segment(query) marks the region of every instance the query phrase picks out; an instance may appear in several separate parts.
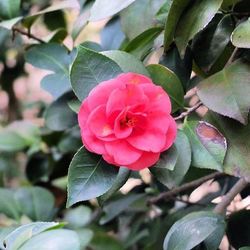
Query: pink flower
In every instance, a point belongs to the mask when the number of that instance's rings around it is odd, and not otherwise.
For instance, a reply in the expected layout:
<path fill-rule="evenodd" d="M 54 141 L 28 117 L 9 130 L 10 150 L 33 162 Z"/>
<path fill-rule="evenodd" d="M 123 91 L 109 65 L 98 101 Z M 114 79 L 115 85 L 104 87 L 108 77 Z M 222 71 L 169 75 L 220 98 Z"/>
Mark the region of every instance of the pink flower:
<path fill-rule="evenodd" d="M 159 86 L 154 85 L 152 81 L 147 77 L 139 74 L 131 73 L 125 73 L 118 76 L 117 78 L 102 82 L 92 90 L 82 104 L 78 115 L 78 119 L 81 130 L 81 135 L 83 143 L 89 151 L 102 155 L 105 161 L 116 166 L 123 166 L 133 170 L 140 170 L 154 165 L 159 159 L 160 153 L 168 149 L 173 143 L 176 137 L 177 127 L 175 122 L 171 115 L 171 105 L 170 100 L 166 92 Z"/>

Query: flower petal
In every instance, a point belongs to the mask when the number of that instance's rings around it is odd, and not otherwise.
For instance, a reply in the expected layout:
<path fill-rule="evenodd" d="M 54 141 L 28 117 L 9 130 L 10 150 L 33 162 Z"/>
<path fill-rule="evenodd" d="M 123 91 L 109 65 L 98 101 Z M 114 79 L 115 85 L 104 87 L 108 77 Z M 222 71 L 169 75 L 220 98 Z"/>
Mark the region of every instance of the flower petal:
<path fill-rule="evenodd" d="M 104 144 L 104 142 L 99 139 L 91 132 L 87 126 L 86 126 L 82 129 L 81 130 L 81 134 L 83 145 L 91 152 L 93 152 L 99 154 L 106 154 L 106 150 Z"/>
<path fill-rule="evenodd" d="M 149 83 L 153 84 L 152 80 L 149 78 L 143 75 L 135 73 L 129 72 L 131 73 L 126 73 L 119 75 L 116 79 L 123 82 L 123 83 L 128 84 L 136 84 L 134 85 L 141 84 Z"/>
<path fill-rule="evenodd" d="M 141 85 L 142 90 L 143 88 L 144 93 L 148 98 L 150 101 L 150 102 L 147 109 L 148 112 L 154 112 L 158 110 L 162 111 L 168 114 L 172 113 L 171 112 L 171 102 L 169 97 L 162 87 L 150 84 L 145 84 Z"/>
<path fill-rule="evenodd" d="M 87 121 L 88 117 L 90 113 L 90 111 L 88 105 L 87 99 L 85 99 L 81 105 L 80 109 L 78 113 L 78 121 L 80 128 L 86 127 L 85 126 L 85 125 Z"/>
<path fill-rule="evenodd" d="M 133 128 L 131 127 L 126 126 L 126 124 L 125 123 L 123 127 L 121 124 L 126 118 L 126 114 L 127 114 L 126 110 L 123 110 L 117 117 L 115 120 L 114 129 L 115 136 L 120 139 L 125 138 L 127 138 L 132 132 Z"/>
<path fill-rule="evenodd" d="M 164 147 L 166 143 L 166 136 L 162 132 L 155 130 L 147 130 L 147 129 L 144 131 L 138 130 L 131 134 L 131 136 L 127 138 L 127 141 L 134 147 L 140 150 L 146 151 L 149 152 L 153 152 L 158 153 L 156 152 L 161 152 Z"/>
<path fill-rule="evenodd" d="M 143 169 L 146 168 L 153 166 L 159 159 L 160 155 L 160 153 L 144 152 L 143 152 L 142 156 L 135 162 L 131 164 L 126 166 L 128 168 L 132 170 L 134 170 L 138 171 Z"/>
<path fill-rule="evenodd" d="M 112 91 L 120 87 L 125 86 L 125 84 L 121 81 L 116 78 L 106 81 L 102 82 L 92 89 L 90 93 L 89 92 L 88 101 L 90 110 L 92 110 L 101 105 L 106 104 L 110 95 Z"/>
<path fill-rule="evenodd" d="M 119 140 L 111 142 L 107 142 L 106 141 L 105 146 L 107 153 L 108 154 L 114 158 L 114 163 L 115 161 L 116 165 L 127 165 L 132 163 L 138 160 L 140 157 L 142 153 L 141 151 L 131 146 L 130 144 L 123 140 Z"/>
<path fill-rule="evenodd" d="M 88 118 L 87 123 L 88 126 L 95 136 L 99 138 L 104 140 L 107 139 L 107 140 L 111 140 L 115 139 L 113 131 L 112 125 L 109 121 L 106 116 L 106 106 L 104 105 L 100 105 L 102 106 L 98 106 L 93 112 L 92 111 Z"/>
<path fill-rule="evenodd" d="M 121 111 L 127 107 L 136 106 L 140 105 L 141 106 L 146 107 L 148 103 L 148 99 L 146 95 L 144 95 L 143 90 L 137 85 L 128 84 L 123 88 L 117 89 L 112 92 L 108 100 L 106 108 L 107 115 L 109 115 L 113 112 L 118 110 Z"/>
<path fill-rule="evenodd" d="M 169 120 L 169 126 L 166 136 L 166 143 L 163 150 L 164 151 L 171 147 L 174 142 L 176 138 L 177 132 L 177 126 L 175 121 L 170 115 Z"/>

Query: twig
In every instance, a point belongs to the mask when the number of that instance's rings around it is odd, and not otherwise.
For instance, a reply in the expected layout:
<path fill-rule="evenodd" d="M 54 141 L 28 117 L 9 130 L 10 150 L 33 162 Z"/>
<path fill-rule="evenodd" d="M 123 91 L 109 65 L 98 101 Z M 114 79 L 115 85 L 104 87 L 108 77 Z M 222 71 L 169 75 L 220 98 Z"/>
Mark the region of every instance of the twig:
<path fill-rule="evenodd" d="M 219 172 L 215 172 L 211 174 L 200 178 L 198 179 L 182 185 L 169 191 L 165 192 L 162 193 L 157 196 L 150 199 L 149 199 L 148 203 L 151 204 L 157 203 L 162 200 L 166 200 L 171 199 L 171 197 L 175 196 L 182 192 L 192 189 L 194 189 L 198 187 L 205 182 L 212 179 L 226 176 L 226 174 Z"/>
<path fill-rule="evenodd" d="M 178 116 L 173 119 L 178 120 L 182 119 L 187 116 L 194 111 L 199 108 L 202 104 L 202 102 L 200 102 L 196 103 L 193 107 L 186 109 L 188 110 L 182 113 Z"/>
<path fill-rule="evenodd" d="M 236 46 L 230 57 L 225 66 L 226 67 L 232 63 L 235 56 L 238 51 L 238 49 Z"/>
<path fill-rule="evenodd" d="M 16 31 L 17 32 L 23 35 L 29 37 L 27 38 L 31 38 L 39 42 L 40 43 L 44 43 L 46 42 L 41 39 L 28 32 L 25 32 L 27 31 L 21 29 L 17 27 L 13 27 L 12 30 L 14 35 Z"/>
<path fill-rule="evenodd" d="M 214 212 L 220 214 L 224 215 L 226 211 L 227 208 L 233 200 L 237 194 L 239 194 L 249 183 L 243 178 L 241 178 L 231 189 L 222 199 L 222 200 L 219 204 L 218 203 L 214 209 Z"/>

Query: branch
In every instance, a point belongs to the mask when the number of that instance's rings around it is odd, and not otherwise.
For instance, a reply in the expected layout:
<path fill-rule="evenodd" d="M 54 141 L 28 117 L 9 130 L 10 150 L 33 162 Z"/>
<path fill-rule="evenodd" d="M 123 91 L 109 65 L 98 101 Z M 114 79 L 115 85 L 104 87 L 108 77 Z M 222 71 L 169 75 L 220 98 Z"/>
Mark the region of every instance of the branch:
<path fill-rule="evenodd" d="M 173 119 L 178 120 L 179 120 L 184 118 L 197 109 L 202 105 L 202 102 L 199 102 L 197 103 L 192 107 L 188 109 L 186 109 L 188 110 L 182 113 L 178 116 Z"/>
<path fill-rule="evenodd" d="M 165 192 L 162 193 L 157 196 L 150 199 L 149 199 L 148 203 L 151 204 L 157 203 L 162 200 L 166 200 L 170 199 L 174 196 L 178 195 L 180 193 L 188 190 L 197 188 L 198 187 L 205 182 L 212 179 L 226 176 L 226 174 L 224 173 L 219 172 L 215 172 L 211 174 L 200 178 L 195 180 L 188 183 L 186 183 L 169 191 Z"/>
<path fill-rule="evenodd" d="M 17 32 L 23 35 L 29 37 L 27 38 L 31 38 L 39 42 L 40 43 L 44 43 L 46 42 L 41 39 L 28 32 L 25 32 L 27 31 L 21 29 L 17 27 L 13 27 L 12 29 L 13 33 L 14 36 L 16 31 Z"/>
<path fill-rule="evenodd" d="M 241 178 L 222 199 L 222 200 L 219 204 L 218 203 L 214 209 L 214 211 L 215 213 L 224 215 L 226 212 L 227 207 L 228 207 L 235 197 L 238 194 L 246 187 L 250 184 L 243 178 Z"/>

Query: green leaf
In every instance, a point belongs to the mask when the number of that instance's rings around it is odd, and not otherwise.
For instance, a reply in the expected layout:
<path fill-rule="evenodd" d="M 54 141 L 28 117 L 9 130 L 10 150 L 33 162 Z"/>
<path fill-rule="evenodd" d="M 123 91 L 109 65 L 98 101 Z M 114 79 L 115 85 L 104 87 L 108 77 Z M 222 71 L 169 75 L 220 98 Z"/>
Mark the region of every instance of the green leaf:
<path fill-rule="evenodd" d="M 133 39 L 140 34 L 149 29 L 156 26 L 156 23 L 155 16 L 163 4 L 165 5 L 167 1 L 163 0 L 137 0 L 127 8 L 120 13 L 122 29 L 128 39 L 131 40 Z"/>
<path fill-rule="evenodd" d="M 191 75 L 192 69 L 192 55 L 191 51 L 188 47 L 187 49 L 184 58 L 182 59 L 179 54 L 178 50 L 176 46 L 173 46 L 173 47 L 163 54 L 163 55 L 160 59 L 160 64 L 168 68 L 176 74 L 179 78 L 182 84 L 184 92 L 185 91 L 186 92 L 189 86 L 188 83 Z"/>
<path fill-rule="evenodd" d="M 234 46 L 241 48 L 250 48 L 250 18 L 247 18 L 249 19 L 239 24 L 235 29 L 232 34 L 231 39 L 232 42 Z"/>
<path fill-rule="evenodd" d="M 250 125 L 244 126 L 233 120 L 222 116 L 217 115 L 217 114 L 210 112 L 208 116 L 207 120 L 219 129 L 223 133 L 227 140 L 228 146 L 227 153 L 224 162 L 223 170 L 227 173 L 239 177 L 244 176 L 250 182 L 250 159 L 249 155 L 250 145 L 250 135 L 249 133 Z"/>
<path fill-rule="evenodd" d="M 6 236 L 16 229 L 16 227 L 12 226 L 10 227 L 8 227 L 0 228 L 0 249 L 6 249 L 4 246 L 3 241 Z"/>
<path fill-rule="evenodd" d="M 28 217 L 34 221 L 50 221 L 52 218 L 54 211 L 54 207 L 55 203 L 54 196 L 46 189 L 39 187 L 22 187 L 17 190 L 14 195 L 23 214 L 27 215 Z"/>
<path fill-rule="evenodd" d="M 14 195 L 12 191 L 7 189 L 1 188 L 0 189 L 0 213 L 2 213 L 13 219 L 15 219 L 17 222 L 20 218 L 21 212 L 18 205 L 17 201 L 14 199 Z"/>
<path fill-rule="evenodd" d="M 0 1 L 0 18 L 5 19 L 10 19 L 14 18 L 18 16 L 20 11 L 21 0 L 2 0 L 4 1 Z"/>
<path fill-rule="evenodd" d="M 14 18 L 0 22 L 0 27 L 2 27 L 6 29 L 11 30 L 13 26 L 19 22 L 22 18 L 23 17 L 16 17 Z"/>
<path fill-rule="evenodd" d="M 119 49 L 121 45 L 125 38 L 125 36 L 121 29 L 121 25 L 120 18 L 118 17 L 114 17 L 107 23 L 101 32 L 101 44 L 104 50 L 115 50 Z"/>
<path fill-rule="evenodd" d="M 242 61 L 238 60 L 221 71 L 209 77 L 204 80 L 198 85 L 198 89 L 197 93 L 200 99 L 209 109 L 225 116 L 227 116 L 237 120 L 246 125 L 250 106 L 250 100 L 249 96 L 250 90 L 250 66 Z"/>
<path fill-rule="evenodd" d="M 8 126 L 1 130 L 0 131 L 0 150 L 3 151 L 9 152 L 18 151 L 26 148 L 27 147 L 37 144 L 40 142 L 40 132 L 38 127 L 31 123 L 27 121 L 15 121 Z"/>
<path fill-rule="evenodd" d="M 110 221 L 116 217 L 131 206 L 133 203 L 141 199 L 141 198 L 145 196 L 142 194 L 130 194 L 132 195 L 127 195 L 115 201 L 110 202 L 110 203 L 103 207 L 103 212 L 104 210 L 105 214 L 100 220 L 100 224 L 105 224 Z"/>
<path fill-rule="evenodd" d="M 150 171 L 153 175 L 156 178 L 164 185 L 170 189 L 180 184 L 188 170 L 190 166 L 191 162 L 191 148 L 187 137 L 182 131 L 178 131 L 177 137 L 175 142 L 173 146 L 168 150 L 162 153 L 160 159 L 153 167 L 149 168 Z"/>
<path fill-rule="evenodd" d="M 149 74 L 143 63 L 134 56 L 130 54 L 123 51 L 116 50 L 112 50 L 108 51 L 105 51 L 100 53 L 108 57 L 119 65 L 123 72 L 133 72 L 149 76 Z"/>
<path fill-rule="evenodd" d="M 54 74 L 47 75 L 42 79 L 41 86 L 47 91 L 52 94 L 52 96 L 56 98 L 60 96 L 66 92 L 70 89 L 69 72 L 69 67 L 73 60 L 75 54 L 73 50 L 72 54 L 68 52 L 67 48 L 58 44 L 52 43 L 44 44 L 34 46 L 26 52 L 25 57 L 26 61 L 36 67 L 41 69 L 45 69 L 54 72 Z"/>
<path fill-rule="evenodd" d="M 60 28 L 54 31 L 45 38 L 44 40 L 49 43 L 62 43 L 67 36 L 68 34 L 66 29 L 64 28 Z"/>
<path fill-rule="evenodd" d="M 70 75 L 71 83 L 73 89 L 76 95 L 81 101 L 86 98 L 90 91 L 98 84 L 103 81 L 111 79 L 122 73 L 121 68 L 114 61 L 103 55 L 94 51 L 88 49 L 80 45 L 77 50 L 78 51 L 77 56 L 72 66 Z"/>
<path fill-rule="evenodd" d="M 185 250 L 189 250 L 196 246 L 203 241 L 209 237 L 213 232 L 219 228 L 225 229 L 225 222 L 222 216 L 215 214 L 211 212 L 193 212 L 184 217 L 173 225 L 169 231 L 164 241 L 164 250 L 180 250 L 178 249 Z"/>
<path fill-rule="evenodd" d="M 178 77 L 172 71 L 165 67 L 161 65 L 157 64 L 152 64 L 147 66 L 147 70 L 148 70 L 151 76 L 153 81 L 156 85 L 160 85 L 166 91 L 170 97 L 172 105 L 172 113 L 183 107 L 184 103 L 184 93 L 182 85 Z"/>
<path fill-rule="evenodd" d="M 78 0 L 63 0 L 59 2 L 52 5 L 51 6 L 40 11 L 25 17 L 24 18 L 22 22 L 25 27 L 30 28 L 31 26 L 38 17 L 42 15 L 60 10 L 69 9 L 79 9 L 79 4 Z"/>
<path fill-rule="evenodd" d="M 78 202 L 87 200 L 98 197 L 103 194 L 111 188 L 116 178 L 117 174 L 117 170 L 114 166 L 110 165 L 103 160 L 101 156 L 96 155 L 88 152 L 83 146 L 75 155 L 71 163 L 69 168 L 68 179 L 68 194 L 67 207 L 68 207 Z"/>
<path fill-rule="evenodd" d="M 72 209 L 66 211 L 64 219 L 67 223 L 67 227 L 73 229 L 81 228 L 87 225 L 91 220 L 92 212 L 90 208 L 82 205 Z M 81 218 L 80 220 L 78 219 Z"/>
<path fill-rule="evenodd" d="M 96 0 L 91 10 L 91 14 L 89 20 L 92 21 L 98 21 L 100 20 L 114 15 L 121 11 L 123 9 L 129 6 L 129 5 L 135 1 L 136 0 Z"/>
<path fill-rule="evenodd" d="M 107 250 L 107 246 L 108 246 L 108 250 L 125 250 L 122 243 L 117 240 L 116 238 L 111 235 L 102 232 L 99 232 L 95 233 L 94 237 L 90 244 L 90 247 L 95 250 Z"/>
<path fill-rule="evenodd" d="M 164 39 L 164 49 L 166 52 L 169 48 L 174 39 L 174 36 L 177 25 L 183 12 L 188 5 L 190 1 L 191 0 L 173 0 L 169 11 L 167 17 L 165 26 Z"/>
<path fill-rule="evenodd" d="M 77 18 L 73 25 L 72 31 L 71 35 L 74 41 L 75 41 L 81 32 L 88 23 L 88 21 L 90 14 L 90 10 L 93 4 L 93 1 L 87 2 L 87 3 L 85 2 L 81 3 L 80 1 L 81 7 L 80 14 Z"/>
<path fill-rule="evenodd" d="M 166 20 L 169 13 L 172 2 L 173 1 L 167 1 L 167 3 L 164 2 L 163 4 L 156 14 L 155 18 L 156 18 L 158 22 L 162 25 L 165 25 Z"/>
<path fill-rule="evenodd" d="M 176 44 L 180 53 L 181 57 L 183 57 L 185 53 L 186 48 L 188 44 L 189 40 L 191 40 L 195 35 L 197 33 L 205 27 L 212 19 L 220 7 L 222 3 L 222 0 L 196 0 L 188 10 L 184 13 L 182 17 L 181 17 L 176 29 L 175 38 Z"/>
<path fill-rule="evenodd" d="M 250 231 L 250 211 L 248 210 L 242 210 L 231 214 L 228 219 L 227 228 L 227 236 L 230 243 L 235 249 L 239 249 L 241 247 L 250 245 L 250 237 L 249 239 Z"/>
<path fill-rule="evenodd" d="M 200 168 L 205 168 L 218 170 L 222 170 L 222 166 L 225 156 L 227 148 L 227 142 L 225 138 L 219 131 L 217 128 L 206 122 L 191 121 L 189 122 L 185 122 L 184 127 L 183 126 L 184 131 L 188 137 L 191 145 L 192 151 L 192 166 Z"/>
<path fill-rule="evenodd" d="M 112 195 L 116 193 L 127 181 L 131 173 L 132 172 L 128 169 L 123 167 L 120 167 L 116 178 L 112 186 L 108 191 L 98 198 L 98 202 L 102 205 L 103 205 L 105 201 L 106 201 L 113 196 Z"/>
<path fill-rule="evenodd" d="M 69 108 L 68 103 L 70 101 L 74 99 L 75 97 L 73 93 L 72 92 L 68 92 L 60 97 L 51 104 L 46 111 L 45 116 L 44 114 L 45 119 L 45 123 L 48 128 L 54 131 L 63 131 L 68 128 L 71 128 L 77 124 L 77 115 Z"/>
<path fill-rule="evenodd" d="M 210 70 L 213 65 L 223 52 L 230 41 L 230 37 L 234 27 L 233 21 L 231 15 L 226 15 L 221 19 L 221 15 L 216 15 L 212 21 L 208 25 L 208 26 L 195 37 L 192 46 L 192 51 L 194 55 L 195 60 L 199 67 L 206 72 Z"/>
<path fill-rule="evenodd" d="M 163 29 L 161 28 L 163 27 L 154 27 L 145 31 L 136 37 L 131 41 L 128 43 L 124 49 L 124 51 L 125 51 L 132 54 L 138 58 L 141 59 L 145 58 L 151 49 L 152 49 L 154 40 L 159 36 Z"/>
<path fill-rule="evenodd" d="M 246 246 L 244 247 L 239 248 L 239 250 L 250 250 L 250 245 L 249 247 L 247 246 Z"/>
<path fill-rule="evenodd" d="M 46 250 L 50 249 L 57 250 L 81 250 L 79 237 L 77 233 L 73 231 L 65 229 L 59 229 L 55 230 L 50 230 L 36 235 L 29 240 L 24 243 L 18 250 Z"/>
<path fill-rule="evenodd" d="M 56 222 L 36 222 L 28 224 L 22 226 L 18 228 L 8 235 L 5 237 L 4 241 L 6 245 L 6 249 L 11 250 L 20 250 L 20 248 L 23 244 L 34 236 L 40 234 L 40 233 L 58 226 L 60 226 L 60 224 Z"/>

